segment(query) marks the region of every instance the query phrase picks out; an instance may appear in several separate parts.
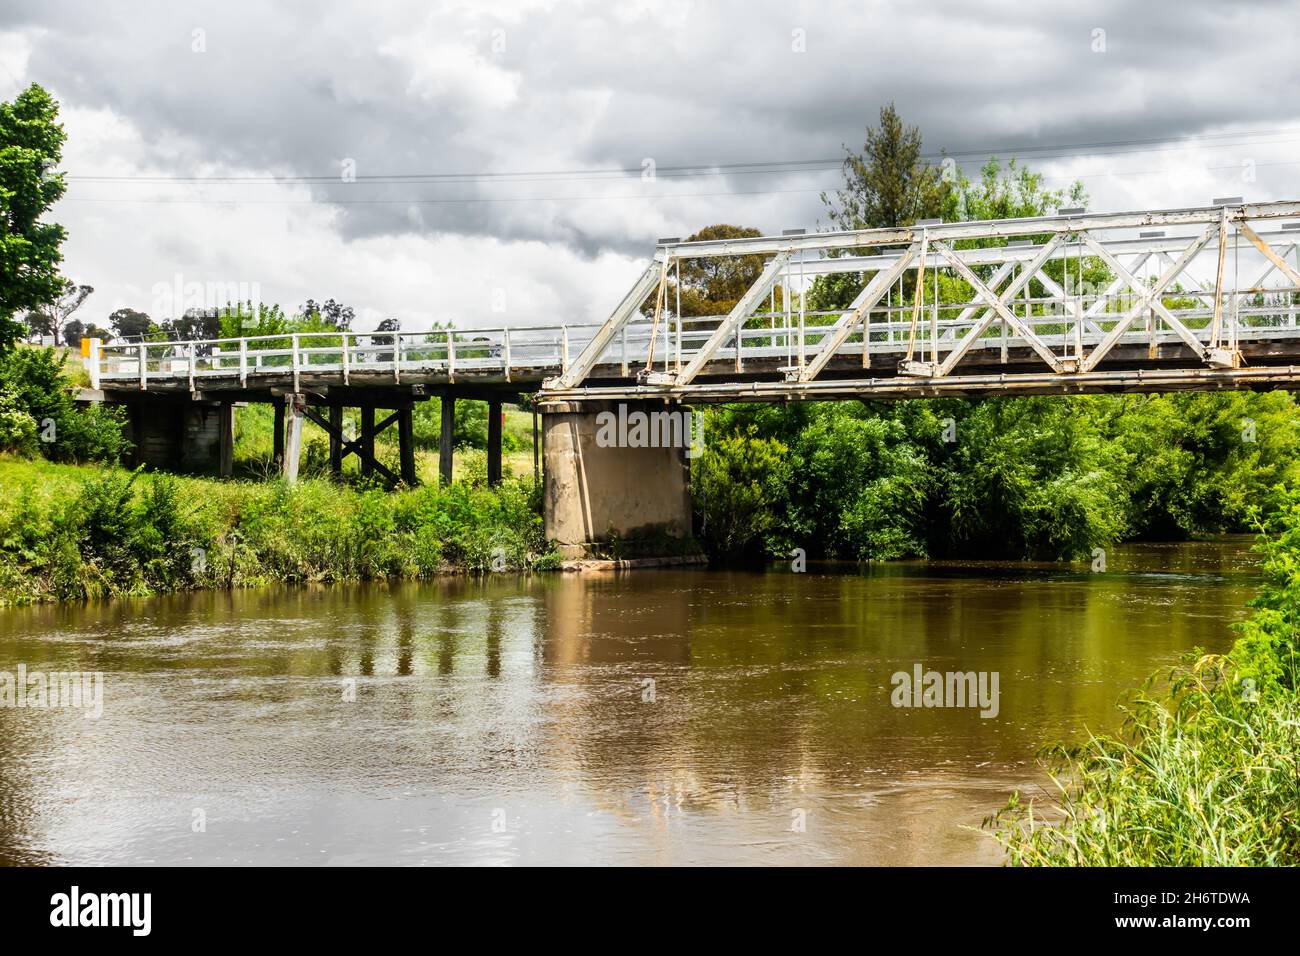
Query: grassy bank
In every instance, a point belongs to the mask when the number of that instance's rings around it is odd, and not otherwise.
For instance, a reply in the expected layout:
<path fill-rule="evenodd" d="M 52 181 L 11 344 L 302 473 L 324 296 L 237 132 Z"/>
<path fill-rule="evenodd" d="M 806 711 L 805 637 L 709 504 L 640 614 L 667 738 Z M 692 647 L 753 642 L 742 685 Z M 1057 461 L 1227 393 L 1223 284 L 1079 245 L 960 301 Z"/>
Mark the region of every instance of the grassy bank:
<path fill-rule="evenodd" d="M 446 571 L 543 569 L 558 563 L 543 538 L 539 504 L 530 479 L 508 480 L 495 490 L 465 481 L 443 488 L 432 485 L 394 492 L 307 479 L 292 487 L 281 482 L 232 482 L 132 472 L 112 466 L 81 466 L 0 455 L 0 604 L 120 595 L 142 595 L 197 588 L 257 586 L 272 581 L 340 581 L 427 576 Z"/>
<path fill-rule="evenodd" d="M 985 823 L 1005 846 L 1012 865 L 1083 866 L 1300 865 L 1300 642 L 1300 495 L 1293 494 L 1267 524 L 1260 542 L 1264 579 L 1252 613 L 1228 655 L 1198 657 L 1168 675 L 1155 675 L 1126 711 L 1123 729 L 1118 735 L 1095 737 L 1077 748 L 1055 747 L 1046 757 L 1057 791 L 1045 800 L 1027 800 L 1017 793 L 1002 812 Z"/>

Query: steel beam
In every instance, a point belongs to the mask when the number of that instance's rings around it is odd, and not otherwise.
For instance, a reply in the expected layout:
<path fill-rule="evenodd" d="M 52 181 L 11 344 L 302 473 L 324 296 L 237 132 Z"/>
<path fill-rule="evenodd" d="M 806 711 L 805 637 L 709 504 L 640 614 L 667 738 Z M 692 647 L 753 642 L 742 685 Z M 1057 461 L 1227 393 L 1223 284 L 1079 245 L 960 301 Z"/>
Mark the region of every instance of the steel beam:
<path fill-rule="evenodd" d="M 1005 305 L 952 249 L 942 242 L 935 242 L 936 247 L 951 263 L 956 270 L 972 287 L 979 296 L 990 305 L 1007 324 L 1018 331 L 1020 335 L 1040 357 L 1052 368 L 1058 372 L 1063 370 L 1062 362 L 1038 337 L 1021 318 L 1009 310 Z"/>
<path fill-rule="evenodd" d="M 1132 322 L 1142 310 L 1149 307 L 1152 300 L 1162 295 L 1167 286 L 1204 247 L 1219 228 L 1219 221 L 1210 224 L 1201 235 L 1188 246 L 1175 262 L 1157 281 L 1153 287 L 1142 286 L 1138 294 L 1140 301 L 1121 317 L 1103 339 L 1081 363 L 1080 371 L 1091 372 L 1119 340 Z"/>
<path fill-rule="evenodd" d="M 790 252 L 779 252 L 769 261 L 753 285 L 747 290 L 728 315 L 682 369 L 659 373 L 665 379 L 676 385 L 682 385 L 690 383 L 727 339 L 736 334 L 761 298 L 767 295 L 791 257 Z"/>
<path fill-rule="evenodd" d="M 877 246 L 908 245 L 919 239 L 923 230 L 928 231 L 931 239 L 948 243 L 961 240 L 989 238 L 1015 238 L 1042 234 L 1216 224 L 1226 209 L 1229 221 L 1300 218 L 1300 201 L 1276 202 L 1230 206 L 1187 207 L 1166 210 L 1098 213 L 947 223 L 923 226 L 817 233 L 800 236 L 763 237 L 674 244 L 672 255 L 685 259 L 770 254 L 782 251 L 796 252 L 863 248 Z"/>
<path fill-rule="evenodd" d="M 1158 296 L 1147 296 L 1149 308 L 1160 316 L 1179 336 L 1198 357 L 1204 359 L 1206 354 L 1206 349 L 1193 333 L 1166 307 Z M 1139 280 L 1106 249 L 1090 236 L 1083 236 L 1083 242 L 1091 249 L 1116 273 L 1117 277 L 1124 279 L 1135 292 L 1145 294 L 1146 286 Z M 1176 276 L 1169 276 L 1166 281 L 1166 285 Z M 1183 270 L 1180 266 L 1179 273 Z"/>
<path fill-rule="evenodd" d="M 1009 313 L 1005 304 L 1029 282 L 1065 239 L 1064 234 L 1058 234 L 1042 247 L 1038 254 L 1020 273 L 995 300 L 981 318 L 954 348 L 936 370 L 936 375 L 943 376 L 949 374 L 978 338 L 990 327 L 997 317 L 1001 316 L 1005 322 Z M 984 291 L 992 296 L 991 288 L 985 284 Z M 947 253 L 946 247 L 941 247 L 941 253 Z"/>

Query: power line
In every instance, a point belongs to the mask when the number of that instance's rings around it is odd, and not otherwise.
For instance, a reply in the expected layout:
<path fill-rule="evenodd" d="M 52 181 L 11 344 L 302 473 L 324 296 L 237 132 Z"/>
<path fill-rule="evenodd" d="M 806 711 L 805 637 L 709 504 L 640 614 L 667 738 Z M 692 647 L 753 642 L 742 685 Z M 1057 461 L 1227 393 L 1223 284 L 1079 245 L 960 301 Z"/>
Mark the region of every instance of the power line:
<path fill-rule="evenodd" d="M 431 199 L 373 199 L 341 200 L 331 199 L 273 200 L 148 198 L 141 199 L 104 197 L 84 198 L 62 198 L 62 202 L 186 205 L 435 205 L 473 203 L 506 203 L 552 201 L 600 201 L 626 199 L 662 199 L 729 196 L 734 195 L 772 195 L 792 193 L 823 192 L 825 187 L 775 190 L 727 190 L 712 192 L 570 196 L 474 197 Z"/>
<path fill-rule="evenodd" d="M 635 194 L 565 195 L 506 197 L 477 197 L 374 199 L 336 199 L 324 197 L 303 199 L 180 198 L 172 197 L 142 198 L 92 197 L 64 197 L 61 202 L 181 205 L 316 205 L 335 206 L 358 205 L 385 205 L 400 206 L 423 205 L 496 204 L 534 202 L 569 202 L 619 200 L 668 200 L 682 198 L 705 198 L 729 196 L 772 195 L 833 192 L 836 188 L 834 184 L 818 187 L 760 190 L 724 190 L 688 193 L 670 192 Z M 1089 179 L 1160 175 L 1181 171 L 1173 166 L 1147 170 L 1111 170 L 1062 176 L 1042 176 L 1048 182 L 1069 182 Z M 1255 164 L 1256 168 L 1300 165 L 1300 161 L 1281 161 Z M 1206 171 L 1241 170 L 1239 164 L 1199 167 Z"/>
<path fill-rule="evenodd" d="M 620 168 L 494 172 L 376 174 L 356 176 L 346 181 L 340 175 L 234 176 L 66 174 L 69 182 L 261 185 L 309 184 L 326 185 L 567 181 L 595 181 L 643 175 L 647 170 L 641 166 Z M 1036 154 L 1047 158 L 1086 155 L 1117 155 L 1123 153 L 1268 145 L 1292 142 L 1300 135 L 1300 127 L 1202 134 L 1190 137 L 1117 140 L 1055 145 L 1039 144 L 924 153 L 921 157 L 932 160 Z M 655 166 L 653 178 L 672 178 L 812 172 L 840 168 L 845 157 L 738 163 L 714 163 Z M 1281 135 L 1289 138 L 1248 142 L 1245 138 Z M 1206 143 L 1200 140 L 1240 140 Z"/>

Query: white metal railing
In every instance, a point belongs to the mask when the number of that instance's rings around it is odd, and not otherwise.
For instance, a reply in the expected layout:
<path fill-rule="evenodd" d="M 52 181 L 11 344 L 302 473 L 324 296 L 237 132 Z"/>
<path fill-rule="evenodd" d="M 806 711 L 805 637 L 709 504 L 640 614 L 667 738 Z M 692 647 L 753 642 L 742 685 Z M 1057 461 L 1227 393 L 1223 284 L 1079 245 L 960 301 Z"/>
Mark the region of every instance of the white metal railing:
<path fill-rule="evenodd" d="M 92 382 L 131 381 L 146 389 L 150 381 L 186 379 L 192 384 L 204 379 L 237 377 L 242 385 L 261 376 L 291 376 L 296 384 L 304 376 L 335 372 L 345 384 L 354 375 L 380 373 L 399 381 L 404 372 L 441 372 L 447 375 L 500 372 L 508 379 L 535 368 L 550 371 L 563 367 L 568 343 L 584 344 L 599 325 L 563 325 L 410 332 L 304 332 L 211 339 L 92 343 L 89 361 Z"/>
<path fill-rule="evenodd" d="M 531 383 L 567 368 L 567 355 L 582 349 L 600 326 L 596 324 L 379 333 L 343 332 L 308 332 L 196 340 L 99 343 L 89 358 L 92 384 L 127 381 L 146 389 L 150 383 L 185 381 L 193 390 L 204 380 L 237 378 L 241 387 L 263 376 L 290 376 L 296 388 L 304 376 L 330 374 L 346 384 L 357 374 L 372 382 L 376 373 L 399 383 L 404 373 L 456 376 L 497 375 Z M 776 360 L 785 367 L 798 367 L 832 330 L 841 311 L 792 311 L 788 313 L 756 312 L 741 331 L 739 361 Z M 1097 344 L 1115 324 L 1128 296 L 1079 296 L 1080 312 L 1105 299 L 1105 310 L 1083 322 L 1060 308 L 1060 300 L 1041 297 L 1020 299 L 1011 303 L 1043 341 L 1066 354 L 1072 346 Z M 1225 293 L 1221 332 L 1239 339 L 1300 338 L 1300 301 L 1254 304 L 1256 293 Z M 906 350 L 912 331 L 911 304 L 881 306 L 839 347 L 839 353 L 864 356 L 864 364 L 886 363 Z M 707 340 L 726 316 L 684 317 L 660 324 L 654 336 L 654 369 L 672 369 Z M 596 366 L 602 373 L 629 376 L 646 367 L 650 352 L 652 324 L 648 321 L 625 325 Z M 927 317 L 917 325 L 916 350 L 946 353 L 976 324 L 976 318 Z M 1157 317 L 1128 328 L 1120 342 L 1174 343 L 1179 337 Z M 1169 310 L 1208 345 L 1213 311 L 1211 304 Z M 1026 342 L 995 322 L 972 347 L 979 350 L 1024 348 Z M 1192 290 L 1165 297 L 1166 302 L 1212 299 L 1214 290 Z M 737 354 L 735 337 L 715 354 L 715 361 L 735 364 Z M 954 313 L 979 303 L 945 303 L 938 312 Z M 1268 291 L 1300 299 L 1300 286 Z"/>

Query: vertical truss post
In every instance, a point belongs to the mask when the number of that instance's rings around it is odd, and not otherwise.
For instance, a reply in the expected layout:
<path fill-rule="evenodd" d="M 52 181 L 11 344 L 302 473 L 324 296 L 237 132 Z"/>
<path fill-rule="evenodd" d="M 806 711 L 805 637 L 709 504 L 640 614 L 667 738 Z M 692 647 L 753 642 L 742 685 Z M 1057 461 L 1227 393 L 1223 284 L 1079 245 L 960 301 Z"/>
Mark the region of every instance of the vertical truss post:
<path fill-rule="evenodd" d="M 756 302 L 765 296 L 791 257 L 790 251 L 782 251 L 773 256 L 757 279 L 743 295 L 730 312 L 681 371 L 665 375 L 666 382 L 658 382 L 648 379 L 653 384 L 665 384 L 684 385 L 689 383 L 718 350 L 725 341 L 738 333 L 746 318 L 753 310 Z"/>

